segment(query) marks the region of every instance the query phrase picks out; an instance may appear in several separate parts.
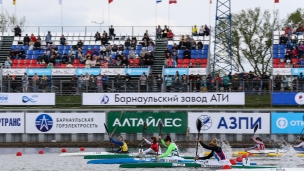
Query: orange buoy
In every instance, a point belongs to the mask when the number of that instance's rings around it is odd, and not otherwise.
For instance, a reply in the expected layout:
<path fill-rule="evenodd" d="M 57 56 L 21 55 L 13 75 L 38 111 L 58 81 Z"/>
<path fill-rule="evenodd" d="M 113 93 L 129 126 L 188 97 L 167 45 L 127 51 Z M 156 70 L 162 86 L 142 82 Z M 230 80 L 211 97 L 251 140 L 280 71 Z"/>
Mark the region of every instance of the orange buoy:
<path fill-rule="evenodd" d="M 225 165 L 221 168 L 224 169 L 231 169 L 231 166 L 229 165 Z"/>
<path fill-rule="evenodd" d="M 237 157 L 236 160 L 238 162 L 242 162 L 242 158 L 241 157 Z"/>
<path fill-rule="evenodd" d="M 17 151 L 16 156 L 22 156 L 22 152 L 18 152 Z"/>
<path fill-rule="evenodd" d="M 43 150 L 39 150 L 38 154 L 44 154 L 44 151 Z"/>
<path fill-rule="evenodd" d="M 62 148 L 61 152 L 64 153 L 66 152 L 66 149 L 64 148 Z"/>
<path fill-rule="evenodd" d="M 233 165 L 236 165 L 236 161 L 234 159 L 230 159 L 230 163 Z"/>
<path fill-rule="evenodd" d="M 244 154 L 240 157 L 245 158 L 249 157 L 245 154 Z"/>
<path fill-rule="evenodd" d="M 86 148 L 82 147 L 81 146 L 80 151 L 85 151 L 85 149 Z"/>

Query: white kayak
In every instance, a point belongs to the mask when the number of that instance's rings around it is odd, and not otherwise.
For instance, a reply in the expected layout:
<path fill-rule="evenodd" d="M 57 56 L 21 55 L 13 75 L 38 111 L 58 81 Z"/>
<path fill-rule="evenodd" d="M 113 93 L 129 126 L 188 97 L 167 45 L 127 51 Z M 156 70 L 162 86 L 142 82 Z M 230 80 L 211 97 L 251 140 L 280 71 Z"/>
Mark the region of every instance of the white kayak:
<path fill-rule="evenodd" d="M 241 169 L 241 171 L 303 171 L 303 168 L 264 168 L 262 169 Z M 240 171 L 240 169 L 229 169 L 229 171 Z M 228 171 L 226 170 L 215 170 L 218 171 Z"/>
<path fill-rule="evenodd" d="M 282 150 L 278 149 L 273 149 L 275 150 L 253 150 L 247 151 L 248 153 L 257 154 L 262 154 L 277 153 L 285 153 L 288 151 L 283 149 Z"/>
<path fill-rule="evenodd" d="M 76 152 L 74 153 L 62 153 L 58 156 L 66 157 L 79 156 L 96 155 L 104 155 L 109 154 L 113 154 L 115 153 L 107 152 Z"/>

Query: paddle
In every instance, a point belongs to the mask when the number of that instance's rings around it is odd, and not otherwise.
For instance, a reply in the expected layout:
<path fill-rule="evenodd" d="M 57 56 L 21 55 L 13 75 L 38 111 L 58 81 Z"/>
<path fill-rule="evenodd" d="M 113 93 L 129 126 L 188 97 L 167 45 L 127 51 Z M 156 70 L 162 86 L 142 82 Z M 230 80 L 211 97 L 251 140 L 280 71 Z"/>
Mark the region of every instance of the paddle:
<path fill-rule="evenodd" d="M 144 122 L 143 126 L 142 130 L 143 128 L 142 132 L 144 138 L 145 136 L 145 135 L 147 127 L 147 124 L 148 123 Z M 144 139 L 139 146 L 141 147 L 141 153 L 143 150 L 142 149 L 142 145 L 144 141 Z"/>
<path fill-rule="evenodd" d="M 304 128 L 303 128 L 300 135 L 301 136 L 304 130 Z M 303 121 L 304 123 L 304 114 L 302 119 Z"/>
<path fill-rule="evenodd" d="M 158 124 L 158 129 L 159 135 L 160 137 L 162 133 L 162 129 L 163 125 L 161 119 Z M 158 153 L 157 151 L 157 155 L 158 157 Z"/>
<path fill-rule="evenodd" d="M 108 135 L 110 136 L 109 131 L 106 124 L 104 122 L 104 126 L 106 130 Z M 112 149 L 113 153 L 114 152 L 113 145 L 110 139 L 110 141 Z"/>
<path fill-rule="evenodd" d="M 256 132 L 258 128 L 258 124 L 256 124 L 254 128 L 254 132 L 250 138 L 248 145 L 248 147 L 251 141 L 251 137 L 253 137 Z M 246 151 L 247 151 L 247 150 L 246 149 Z"/>
<path fill-rule="evenodd" d="M 198 132 L 197 136 L 199 140 L 199 138 L 202 125 L 202 121 L 198 118 L 196 121 L 196 127 Z M 198 142 L 197 140 L 196 149 L 196 157 L 198 153 Z"/>

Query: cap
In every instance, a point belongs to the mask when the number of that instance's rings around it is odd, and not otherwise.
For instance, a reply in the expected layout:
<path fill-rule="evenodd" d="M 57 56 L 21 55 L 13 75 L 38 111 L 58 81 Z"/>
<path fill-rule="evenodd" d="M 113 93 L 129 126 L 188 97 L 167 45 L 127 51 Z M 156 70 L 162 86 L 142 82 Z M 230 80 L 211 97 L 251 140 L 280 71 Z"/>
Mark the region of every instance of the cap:
<path fill-rule="evenodd" d="M 217 142 L 215 138 L 210 142 L 209 141 L 209 145 L 214 146 L 218 145 L 217 144 Z"/>

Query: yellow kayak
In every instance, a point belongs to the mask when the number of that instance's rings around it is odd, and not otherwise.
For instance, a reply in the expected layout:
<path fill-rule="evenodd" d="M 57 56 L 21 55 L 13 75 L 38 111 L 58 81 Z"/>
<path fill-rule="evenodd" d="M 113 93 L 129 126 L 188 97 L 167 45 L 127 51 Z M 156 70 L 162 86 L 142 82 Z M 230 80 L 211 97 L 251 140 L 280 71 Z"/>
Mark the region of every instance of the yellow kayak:
<path fill-rule="evenodd" d="M 271 157 L 280 157 L 284 154 L 280 153 L 270 153 L 266 156 Z M 304 157 L 304 154 L 296 154 L 297 157 Z"/>

